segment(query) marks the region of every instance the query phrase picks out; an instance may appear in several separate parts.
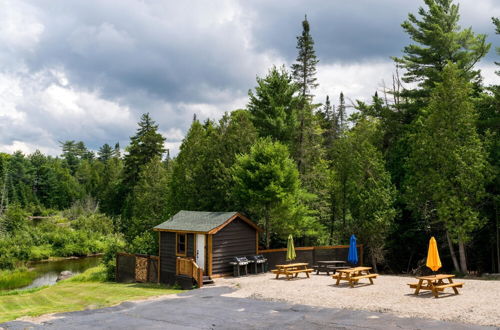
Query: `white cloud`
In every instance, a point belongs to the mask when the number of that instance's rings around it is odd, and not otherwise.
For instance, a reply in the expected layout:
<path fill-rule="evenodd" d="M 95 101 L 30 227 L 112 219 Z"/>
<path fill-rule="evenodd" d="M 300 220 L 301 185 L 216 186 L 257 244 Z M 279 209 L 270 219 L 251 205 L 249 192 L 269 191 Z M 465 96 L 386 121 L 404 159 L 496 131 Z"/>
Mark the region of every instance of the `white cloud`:
<path fill-rule="evenodd" d="M 0 24 L 0 44 L 2 44 L 2 48 L 13 51 L 18 49 L 32 51 L 39 41 L 40 37 L 44 30 L 44 25 L 37 19 L 38 11 L 35 7 L 20 1 L 0 0 Z"/>
<path fill-rule="evenodd" d="M 392 76 L 395 71 L 395 65 L 389 60 L 375 60 L 356 63 L 343 63 L 324 65 L 319 65 L 317 69 L 318 74 L 317 77 L 320 85 L 316 92 L 316 102 L 323 103 L 328 94 L 332 102 L 337 105 L 340 92 L 343 92 L 345 97 L 353 101 L 357 100 L 370 101 L 375 92 L 383 89 L 384 83 L 388 86 L 392 83 Z"/>
<path fill-rule="evenodd" d="M 58 145 L 59 141 L 76 139 L 85 141 L 95 148 L 102 141 L 111 142 L 117 140 L 116 133 L 123 130 L 133 130 L 135 121 L 128 107 L 102 98 L 97 92 L 81 90 L 73 86 L 65 79 L 64 73 L 48 70 L 34 75 L 0 73 L 0 128 L 0 151 L 9 152 L 14 148 L 27 152 L 32 152 L 37 149 L 46 150 L 52 154 L 59 154 Z M 64 85 L 58 84 L 62 80 Z"/>

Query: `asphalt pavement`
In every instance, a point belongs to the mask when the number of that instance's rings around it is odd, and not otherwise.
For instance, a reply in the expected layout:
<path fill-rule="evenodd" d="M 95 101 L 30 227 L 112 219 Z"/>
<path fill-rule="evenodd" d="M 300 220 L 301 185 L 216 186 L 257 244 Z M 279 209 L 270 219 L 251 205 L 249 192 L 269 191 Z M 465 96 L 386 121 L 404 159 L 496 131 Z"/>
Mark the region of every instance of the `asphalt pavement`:
<path fill-rule="evenodd" d="M 232 292 L 230 287 L 205 287 L 201 289 L 188 291 L 167 299 L 138 302 L 126 302 L 114 307 L 83 311 L 57 314 L 56 318 L 40 324 L 20 321 L 16 321 L 0 324 L 0 329 L 143 329 L 167 329 L 171 330 L 204 329 L 451 329 L 455 330 L 468 329 L 499 329 L 492 327 L 487 327 L 425 319 L 399 317 L 393 314 L 317 307 L 252 299 L 227 297 L 222 295 Z"/>

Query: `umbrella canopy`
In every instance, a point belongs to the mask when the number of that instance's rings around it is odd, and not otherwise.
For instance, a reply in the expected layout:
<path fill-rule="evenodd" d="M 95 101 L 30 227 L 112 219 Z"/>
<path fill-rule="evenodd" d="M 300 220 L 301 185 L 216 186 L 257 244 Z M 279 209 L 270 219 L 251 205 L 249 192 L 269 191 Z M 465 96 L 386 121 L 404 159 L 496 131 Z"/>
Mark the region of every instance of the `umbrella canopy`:
<path fill-rule="evenodd" d="M 293 238 L 291 234 L 288 236 L 287 245 L 287 250 L 286 259 L 287 261 L 291 261 L 295 259 L 296 258 L 296 254 L 294 246 Z"/>
<path fill-rule="evenodd" d="M 437 245 L 436 241 L 434 237 L 431 237 L 429 244 L 426 266 L 430 268 L 431 270 L 436 271 L 442 267 L 437 247 Z"/>
<path fill-rule="evenodd" d="M 356 238 L 354 234 L 353 234 L 350 239 L 350 244 L 348 253 L 348 257 L 347 261 L 352 264 L 356 265 L 358 262 L 358 257 L 356 243 Z"/>

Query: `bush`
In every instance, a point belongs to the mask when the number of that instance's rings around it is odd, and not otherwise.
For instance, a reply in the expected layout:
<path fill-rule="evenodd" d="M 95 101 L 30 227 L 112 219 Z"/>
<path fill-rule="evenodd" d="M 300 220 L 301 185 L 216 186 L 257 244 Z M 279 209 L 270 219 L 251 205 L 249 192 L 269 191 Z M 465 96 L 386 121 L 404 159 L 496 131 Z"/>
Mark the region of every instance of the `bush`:
<path fill-rule="evenodd" d="M 31 246 L 29 254 L 29 260 L 33 261 L 37 261 L 41 260 L 46 259 L 54 255 L 54 252 L 51 245 L 49 244 L 43 244 L 45 245 L 35 246 Z"/>
<path fill-rule="evenodd" d="M 0 219 L 0 227 L 2 227 L 2 231 L 4 231 L 8 234 L 16 232 L 22 230 L 28 226 L 28 213 L 23 210 L 20 205 L 16 204 L 11 204 L 7 209 Z"/>
<path fill-rule="evenodd" d="M 147 231 L 134 238 L 129 249 L 130 252 L 133 253 L 156 255 L 158 254 L 158 237 L 153 231 Z"/>
<path fill-rule="evenodd" d="M 116 268 L 116 254 L 121 251 L 125 250 L 125 243 L 121 235 L 117 235 L 108 241 L 108 246 L 104 254 L 103 260 L 103 264 L 106 270 L 106 274 L 107 280 L 112 281 L 116 280 L 115 276 Z"/>
<path fill-rule="evenodd" d="M 114 232 L 113 223 L 112 219 L 102 214 L 93 214 L 89 215 L 85 215 L 78 217 L 79 218 L 71 223 L 71 227 L 77 230 L 80 230 L 88 232 L 97 233 L 105 235 L 111 234 Z"/>

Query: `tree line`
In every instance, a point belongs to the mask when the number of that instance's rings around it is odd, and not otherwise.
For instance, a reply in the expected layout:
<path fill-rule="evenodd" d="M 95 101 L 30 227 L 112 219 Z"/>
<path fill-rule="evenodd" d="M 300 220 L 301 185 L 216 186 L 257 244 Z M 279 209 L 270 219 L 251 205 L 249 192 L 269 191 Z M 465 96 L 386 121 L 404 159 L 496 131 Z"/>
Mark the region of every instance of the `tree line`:
<path fill-rule="evenodd" d="M 175 158 L 171 158 L 156 124 L 149 114 L 144 114 L 122 156 L 119 145 L 103 145 L 96 154 L 88 149 L 83 142 L 67 141 L 63 143 L 61 157 L 46 156 L 37 151 L 32 154 L 0 154 L 0 213 L 15 203 L 35 214 L 51 209 L 63 209 L 82 199 L 91 198 L 97 202 L 100 210 L 113 218 L 116 229 L 123 233 L 135 252 L 157 254 L 157 240 L 150 229 L 180 210 L 242 211 L 264 228 L 260 245 L 267 248 L 284 246 L 288 234 L 293 234 L 297 245 L 345 244 L 353 232 L 367 248 L 370 262 L 374 267 L 383 266 L 386 271 L 405 272 L 421 267 L 429 237 L 435 235 L 441 245 L 442 258 L 449 261 L 449 268 L 464 273 L 470 270 L 499 272 L 500 266 L 500 247 L 498 211 L 500 85 L 484 86 L 476 64 L 491 50 L 485 36 L 459 26 L 459 5 L 450 0 L 426 0 L 416 14 L 410 13 L 401 26 L 412 41 L 394 61 L 396 68 L 391 87 L 375 92 L 370 103 L 358 101 L 348 105 L 343 94 L 327 96 L 324 103 L 315 103 L 316 77 L 318 63 L 309 21 L 305 18 L 302 23 L 302 32 L 297 38 L 297 58 L 291 67 L 272 66 L 265 76 L 257 78 L 255 87 L 249 91 L 247 107 L 223 115 L 221 119 L 201 122 L 194 118 Z M 500 20 L 492 18 L 496 31 L 500 34 Z"/>

